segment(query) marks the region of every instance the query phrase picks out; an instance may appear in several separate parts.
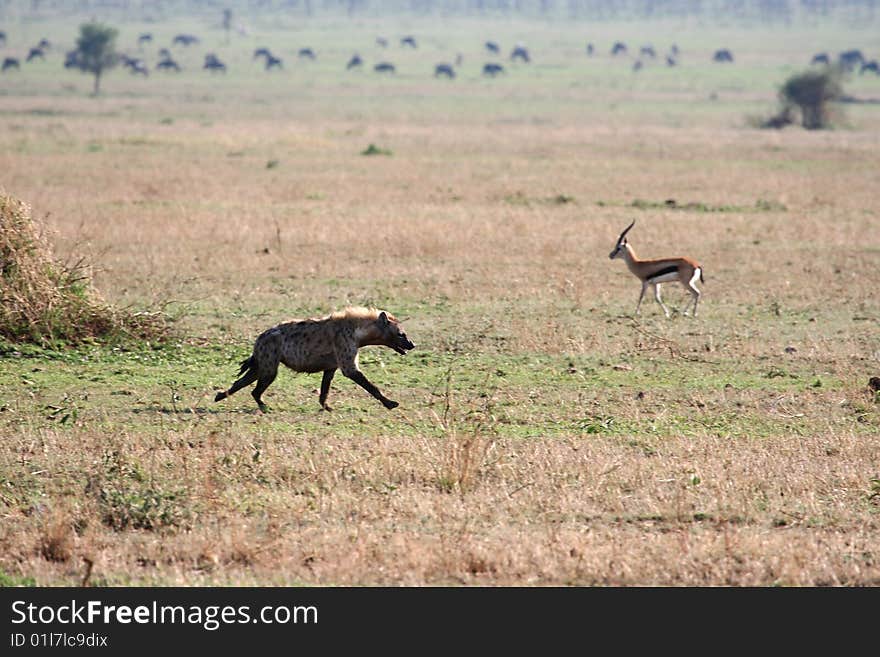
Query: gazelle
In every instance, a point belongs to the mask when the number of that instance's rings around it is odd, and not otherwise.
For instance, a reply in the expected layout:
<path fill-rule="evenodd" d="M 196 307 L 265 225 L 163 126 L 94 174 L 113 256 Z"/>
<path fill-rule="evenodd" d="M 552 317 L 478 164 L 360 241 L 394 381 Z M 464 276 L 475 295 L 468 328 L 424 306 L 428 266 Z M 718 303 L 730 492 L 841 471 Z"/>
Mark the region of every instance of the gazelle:
<path fill-rule="evenodd" d="M 691 299 L 682 310 L 682 315 L 687 315 L 689 306 L 693 301 L 693 316 L 697 317 L 697 308 L 701 293 L 696 287 L 697 280 L 704 283 L 701 265 L 691 258 L 681 257 L 650 259 L 639 259 L 626 239 L 626 234 L 634 226 L 635 220 L 620 234 L 614 249 L 609 255 L 609 259 L 623 258 L 628 268 L 643 283 L 635 313 L 639 314 L 640 306 L 648 286 L 654 286 L 656 300 L 662 307 L 667 318 L 671 315 L 668 307 L 661 301 L 660 283 L 678 281 L 691 293 Z"/>

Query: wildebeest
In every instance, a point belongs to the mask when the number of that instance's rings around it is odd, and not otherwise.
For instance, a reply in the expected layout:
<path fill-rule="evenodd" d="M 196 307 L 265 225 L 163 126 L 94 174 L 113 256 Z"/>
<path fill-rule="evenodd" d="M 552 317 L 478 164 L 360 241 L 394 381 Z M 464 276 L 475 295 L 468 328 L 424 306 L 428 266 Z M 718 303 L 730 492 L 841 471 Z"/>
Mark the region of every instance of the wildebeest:
<path fill-rule="evenodd" d="M 734 59 L 732 52 L 728 49 L 720 49 L 715 51 L 713 55 L 713 61 L 721 63 L 729 62 L 732 63 Z"/>
<path fill-rule="evenodd" d="M 1 70 L 4 72 L 10 69 L 20 70 L 20 64 L 17 58 L 10 57 L 6 57 L 3 61 Z"/>
<path fill-rule="evenodd" d="M 274 68 L 281 69 L 283 68 L 283 62 L 281 59 L 270 54 L 265 59 L 265 70 L 268 71 Z"/>
<path fill-rule="evenodd" d="M 591 43 L 587 43 L 586 48 L 586 54 L 591 57 L 595 54 L 594 53 L 595 49 L 593 44 Z"/>
<path fill-rule="evenodd" d="M 636 60 L 633 65 L 632 67 L 632 71 L 634 72 L 638 72 L 639 71 L 643 68 L 643 64 L 641 60 Z"/>
<path fill-rule="evenodd" d="M 149 72 L 143 60 L 127 56 L 124 53 L 120 58 L 122 65 L 130 71 L 130 73 L 148 76 Z M 77 51 L 72 51 L 67 55 L 69 56 Z M 74 63 L 75 66 L 78 66 L 78 63 Z"/>
<path fill-rule="evenodd" d="M 863 74 L 867 72 L 872 72 L 880 76 L 880 67 L 877 60 L 872 60 L 863 64 L 860 69 L 860 74 Z"/>
<path fill-rule="evenodd" d="M 666 59 L 666 65 L 669 67 L 673 67 L 677 65 L 677 62 L 675 58 L 671 55 L 667 55 L 665 59 Z"/>
<path fill-rule="evenodd" d="M 7 41 L 7 36 L 5 32 L 6 31 L 0 31 L 0 46 L 5 45 Z"/>
<path fill-rule="evenodd" d="M 172 41 L 172 45 L 177 45 L 188 46 L 200 43 L 200 39 L 194 35 L 190 34 L 179 34 L 174 37 Z"/>
<path fill-rule="evenodd" d="M 435 66 L 434 77 L 439 77 L 444 76 L 450 79 L 454 79 L 456 77 L 455 72 L 453 68 L 450 64 L 446 63 L 440 63 Z"/>
<path fill-rule="evenodd" d="M 171 58 L 171 54 L 168 48 L 160 48 L 158 52 L 158 55 L 160 59 L 169 59 Z"/>
<path fill-rule="evenodd" d="M 51 42 L 46 38 L 42 38 L 38 43 L 36 47 L 45 52 L 52 49 Z"/>
<path fill-rule="evenodd" d="M 382 37 L 377 37 L 376 40 L 376 44 L 381 47 L 385 49 L 388 45 L 388 42 L 386 38 Z"/>
<path fill-rule="evenodd" d="M 70 50 L 65 54 L 65 58 L 64 67 L 68 69 L 76 68 L 80 68 L 80 55 L 78 50 Z"/>
<path fill-rule="evenodd" d="M 853 49 L 847 51 L 841 52 L 839 56 L 841 67 L 848 71 L 854 70 L 858 66 L 860 66 L 866 61 L 861 51 L 857 49 Z"/>
<path fill-rule="evenodd" d="M 611 55 L 615 56 L 618 55 L 627 53 L 627 46 L 622 42 L 618 41 L 613 44 L 611 51 Z"/>
<path fill-rule="evenodd" d="M 298 54 L 298 58 L 306 58 L 311 60 L 315 60 L 316 56 L 314 52 L 311 48 L 306 47 L 299 49 Z"/>
<path fill-rule="evenodd" d="M 497 75 L 505 72 L 504 68 L 501 64 L 495 63 L 487 63 L 483 65 L 482 74 L 485 76 L 494 77 Z"/>
<path fill-rule="evenodd" d="M 530 63 L 530 56 L 528 50 L 524 46 L 518 45 L 514 47 L 511 53 L 510 58 L 511 61 L 515 61 L 518 59 L 526 63 Z"/>
<path fill-rule="evenodd" d="M 261 396 L 276 378 L 279 364 L 283 364 L 294 371 L 308 373 L 324 372 L 318 401 L 324 410 L 330 411 L 327 401 L 331 383 L 337 369 L 380 401 L 389 410 L 399 406 L 398 402 L 388 399 L 365 376 L 358 367 L 358 351 L 363 347 L 371 345 L 388 347 L 402 355 L 415 347 L 406 335 L 398 320 L 390 313 L 372 308 L 355 307 L 332 313 L 326 317 L 290 321 L 266 330 L 256 339 L 251 356 L 241 363 L 239 377 L 228 390 L 216 393 L 215 403 L 256 382 L 256 386 L 251 394 L 262 412 L 268 410 Z"/>
<path fill-rule="evenodd" d="M 830 58 L 828 53 L 822 52 L 823 53 L 818 53 L 813 56 L 810 63 L 813 65 L 819 64 L 828 65 L 830 64 Z"/>
<path fill-rule="evenodd" d="M 165 58 L 158 62 L 156 66 L 157 70 L 171 71 L 180 72 L 181 69 L 177 62 L 170 58 Z"/>
<path fill-rule="evenodd" d="M 138 47 L 142 47 L 144 44 L 153 42 L 153 35 L 150 33 L 141 33 L 138 38 Z"/>
<path fill-rule="evenodd" d="M 670 48 L 670 54 L 676 57 L 679 53 L 679 49 L 677 45 L 678 44 L 672 44 Z"/>
<path fill-rule="evenodd" d="M 491 53 L 496 54 L 500 54 L 500 48 L 498 44 L 492 41 L 486 41 L 484 45 L 486 50 Z"/>
<path fill-rule="evenodd" d="M 256 59 L 260 57 L 267 57 L 272 56 L 271 51 L 267 48 L 262 47 L 255 49 L 252 59 Z"/>
<path fill-rule="evenodd" d="M 132 74 L 138 74 L 146 77 L 149 75 L 149 71 L 146 65 L 142 60 L 138 59 L 133 59 L 130 63 L 128 67 Z"/>
<path fill-rule="evenodd" d="M 652 45 L 645 45 L 640 48 L 640 56 L 643 56 L 652 58 L 656 58 L 656 52 Z"/>
<path fill-rule="evenodd" d="M 357 68 L 363 66 L 363 59 L 357 54 L 353 54 L 346 66 L 346 70 L 350 70 L 353 68 Z"/>
<path fill-rule="evenodd" d="M 396 73 L 396 69 L 394 65 L 388 62 L 380 62 L 374 66 L 374 71 L 380 73 Z"/>
<path fill-rule="evenodd" d="M 408 46 L 412 48 L 417 48 L 417 43 L 415 37 L 408 35 L 401 38 L 400 41 L 400 46 Z"/>
<path fill-rule="evenodd" d="M 221 72 L 226 73 L 227 69 L 226 65 L 213 53 L 205 54 L 205 59 L 203 69 L 209 70 L 212 72 Z"/>
<path fill-rule="evenodd" d="M 26 62 L 30 62 L 34 59 L 38 58 L 45 61 L 45 55 L 43 50 L 37 47 L 35 47 L 30 49 L 28 54 L 26 58 Z"/>

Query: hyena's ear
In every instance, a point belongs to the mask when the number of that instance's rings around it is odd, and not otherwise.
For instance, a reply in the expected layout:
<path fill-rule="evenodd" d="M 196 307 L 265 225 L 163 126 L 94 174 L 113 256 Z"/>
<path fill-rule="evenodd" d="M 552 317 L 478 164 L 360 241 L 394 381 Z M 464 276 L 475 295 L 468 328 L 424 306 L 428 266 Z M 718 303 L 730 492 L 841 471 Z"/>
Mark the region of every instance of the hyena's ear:
<path fill-rule="evenodd" d="M 382 311 L 379 315 L 378 320 L 380 327 L 385 328 L 388 324 L 388 318 L 386 312 Z"/>

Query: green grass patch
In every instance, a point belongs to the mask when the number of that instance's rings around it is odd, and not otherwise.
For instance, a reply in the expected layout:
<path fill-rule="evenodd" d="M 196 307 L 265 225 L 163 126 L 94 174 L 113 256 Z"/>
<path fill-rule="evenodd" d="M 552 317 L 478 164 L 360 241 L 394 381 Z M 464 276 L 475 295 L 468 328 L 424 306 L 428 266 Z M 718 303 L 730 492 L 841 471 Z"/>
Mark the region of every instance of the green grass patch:
<path fill-rule="evenodd" d="M 214 391 L 227 388 L 236 377 L 238 363 L 250 353 L 250 346 L 198 346 L 176 343 L 136 350 L 95 346 L 65 351 L 6 352 L 0 359 L 0 427 L 12 428 L 24 422 L 33 427 L 69 428 L 98 425 L 110 431 L 122 429 L 157 434 L 172 426 L 184 431 L 197 426 L 231 424 L 302 436 L 326 433 L 355 436 L 372 431 L 433 434 L 444 431 L 436 419 L 447 406 L 461 417 L 490 412 L 492 431 L 506 436 L 679 435 L 765 436 L 806 431 L 820 418 L 864 432 L 873 428 L 873 405 L 864 407 L 861 415 L 845 410 L 829 398 L 829 391 L 844 389 L 847 383 L 825 373 L 819 388 L 811 368 L 768 369 L 760 364 L 745 367 L 736 360 L 709 363 L 632 357 L 625 369 L 596 358 L 519 354 L 451 353 L 416 349 L 404 358 L 378 347 L 361 350 L 361 369 L 386 395 L 401 402 L 401 409 L 388 412 L 351 381 L 337 374 L 330 396 L 333 413 L 321 412 L 317 399 L 320 376 L 294 373 L 283 368 L 265 396 L 271 412 L 260 415 L 247 389 L 219 403 L 213 403 Z M 784 400 L 780 407 L 763 408 L 759 400 L 768 395 Z M 803 405 L 809 412 L 790 410 Z"/>

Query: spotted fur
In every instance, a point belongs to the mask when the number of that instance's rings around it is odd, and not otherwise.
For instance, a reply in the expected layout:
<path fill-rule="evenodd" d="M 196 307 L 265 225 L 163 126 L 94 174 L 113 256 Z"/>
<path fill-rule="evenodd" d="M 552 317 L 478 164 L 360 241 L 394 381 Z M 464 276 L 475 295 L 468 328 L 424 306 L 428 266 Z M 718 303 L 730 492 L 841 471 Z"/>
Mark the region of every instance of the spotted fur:
<path fill-rule="evenodd" d="M 389 313 L 374 308 L 350 307 L 324 317 L 290 321 L 266 330 L 256 339 L 252 355 L 241 363 L 239 377 L 227 391 L 217 393 L 214 401 L 219 401 L 256 381 L 252 395 L 261 410 L 266 411 L 261 396 L 276 377 L 279 363 L 295 371 L 309 373 L 323 372 L 319 402 L 324 410 L 330 410 L 326 402 L 332 380 L 337 369 L 364 389 L 390 409 L 397 407 L 398 402 L 387 399 L 365 376 L 358 367 L 358 350 L 367 345 L 387 346 L 402 355 L 414 347 L 395 317 Z"/>

